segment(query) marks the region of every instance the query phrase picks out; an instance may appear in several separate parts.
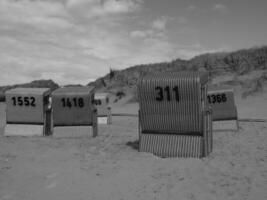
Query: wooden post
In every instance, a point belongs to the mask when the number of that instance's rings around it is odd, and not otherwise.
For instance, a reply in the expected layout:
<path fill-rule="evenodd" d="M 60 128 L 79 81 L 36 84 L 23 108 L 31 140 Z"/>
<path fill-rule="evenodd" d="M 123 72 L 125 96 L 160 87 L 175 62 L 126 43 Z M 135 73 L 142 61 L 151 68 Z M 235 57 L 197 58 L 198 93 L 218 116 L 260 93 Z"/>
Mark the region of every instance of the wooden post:
<path fill-rule="evenodd" d="M 46 136 L 52 135 L 52 110 L 50 109 L 46 111 L 46 118 L 47 122 L 46 127 Z"/>
<path fill-rule="evenodd" d="M 92 123 L 93 137 L 96 137 L 98 134 L 98 130 L 97 115 L 97 109 L 93 109 L 92 116 L 93 120 L 92 118 Z"/>
<path fill-rule="evenodd" d="M 140 147 L 141 141 L 140 143 L 141 133 L 141 129 L 140 116 L 140 110 L 138 110 L 138 132 L 139 136 L 138 137 L 139 139 L 138 144 L 139 142 L 139 146 L 138 149 L 140 153 Z"/>
<path fill-rule="evenodd" d="M 204 121 L 203 126 L 204 124 L 203 129 L 203 141 L 202 139 L 203 143 L 203 153 L 202 157 L 206 157 L 208 154 L 208 143 L 207 145 L 208 141 L 208 136 L 207 129 L 208 131 L 207 124 L 207 113 L 204 109 L 203 116 L 203 123 Z"/>
<path fill-rule="evenodd" d="M 107 123 L 108 125 L 112 124 L 112 118 L 111 107 L 106 108 L 108 109 L 107 116 Z"/>
<path fill-rule="evenodd" d="M 211 108 L 208 108 L 206 111 L 207 128 L 207 132 L 208 136 L 207 140 L 208 144 L 207 151 L 208 155 L 212 150 L 213 146 L 213 142 L 212 127 L 212 112 Z"/>
<path fill-rule="evenodd" d="M 213 127 L 213 121 L 212 116 L 213 118 L 213 113 L 211 108 L 209 108 L 210 116 L 209 123 L 210 121 L 210 127 L 211 141 L 211 147 L 210 152 L 212 152 L 213 148 L 213 133 L 212 135 Z"/>
<path fill-rule="evenodd" d="M 47 112 L 48 111 L 44 110 L 44 117 L 43 121 L 44 119 L 43 132 L 43 136 L 46 136 L 47 134 Z"/>
<path fill-rule="evenodd" d="M 239 132 L 239 119 L 237 118 L 236 120 L 237 132 Z"/>

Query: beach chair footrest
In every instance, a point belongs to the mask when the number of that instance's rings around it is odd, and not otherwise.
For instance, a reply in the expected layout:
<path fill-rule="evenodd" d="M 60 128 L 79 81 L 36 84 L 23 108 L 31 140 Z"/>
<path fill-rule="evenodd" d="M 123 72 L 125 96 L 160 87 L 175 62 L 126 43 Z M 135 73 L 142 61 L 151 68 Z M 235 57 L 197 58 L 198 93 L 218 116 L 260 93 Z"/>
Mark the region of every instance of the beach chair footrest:
<path fill-rule="evenodd" d="M 147 134 L 140 134 L 139 147 L 139 151 L 144 152 L 148 152 L 152 153 L 157 156 L 162 157 L 196 157 L 198 158 L 203 157 L 203 137 L 201 136 L 196 136 L 194 135 L 190 136 L 186 135 L 166 134 L 149 134 L 145 133 Z"/>

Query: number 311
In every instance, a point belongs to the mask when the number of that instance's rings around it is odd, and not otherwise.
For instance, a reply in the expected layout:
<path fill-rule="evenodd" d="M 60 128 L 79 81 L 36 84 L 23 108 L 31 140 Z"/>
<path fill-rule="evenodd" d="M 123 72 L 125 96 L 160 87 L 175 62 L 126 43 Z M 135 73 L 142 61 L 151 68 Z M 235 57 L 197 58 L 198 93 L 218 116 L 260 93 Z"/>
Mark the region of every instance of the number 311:
<path fill-rule="evenodd" d="M 156 100 L 159 101 L 163 101 L 166 95 L 166 97 L 167 101 L 171 101 L 171 91 L 173 91 L 175 95 L 175 99 L 178 103 L 180 98 L 179 95 L 178 86 L 173 87 L 172 90 L 171 90 L 169 86 L 166 86 L 165 88 L 158 86 L 154 89 L 158 92 L 157 93 Z"/>

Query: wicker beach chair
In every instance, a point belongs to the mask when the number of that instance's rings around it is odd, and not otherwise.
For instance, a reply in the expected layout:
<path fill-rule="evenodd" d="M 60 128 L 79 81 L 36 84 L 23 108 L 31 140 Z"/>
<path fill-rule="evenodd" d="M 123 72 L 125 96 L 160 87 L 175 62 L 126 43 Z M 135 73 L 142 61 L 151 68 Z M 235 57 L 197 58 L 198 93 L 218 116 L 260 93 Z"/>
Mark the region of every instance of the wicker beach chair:
<path fill-rule="evenodd" d="M 150 152 L 161 157 L 206 157 L 212 150 L 212 120 L 211 111 L 207 105 L 207 90 L 208 74 L 195 72 L 179 72 L 175 73 L 160 73 L 146 76 L 140 79 L 138 86 L 139 104 L 140 102 L 139 121 L 140 125 L 139 130 L 139 150 L 142 152 Z"/>

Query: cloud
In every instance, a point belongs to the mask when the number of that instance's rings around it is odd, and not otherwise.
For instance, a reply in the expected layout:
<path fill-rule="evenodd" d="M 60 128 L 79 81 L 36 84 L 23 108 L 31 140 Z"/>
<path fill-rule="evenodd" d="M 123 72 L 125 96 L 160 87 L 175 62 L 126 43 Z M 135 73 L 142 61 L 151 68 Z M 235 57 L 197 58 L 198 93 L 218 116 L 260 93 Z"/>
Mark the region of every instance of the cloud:
<path fill-rule="evenodd" d="M 226 12 L 228 8 L 224 5 L 219 3 L 216 4 L 211 8 L 215 11 L 222 12 Z"/>
<path fill-rule="evenodd" d="M 123 14 L 130 13 L 134 12 L 138 10 L 142 7 L 142 1 L 138 0 L 68 0 L 66 3 L 66 7 L 74 14 L 81 17 L 92 18 L 98 17 L 102 17 L 115 14 Z"/>
<path fill-rule="evenodd" d="M 109 72 L 109 67 L 120 69 L 138 64 L 150 63 L 166 61 L 174 59 L 178 57 L 185 58 L 189 58 L 207 49 L 193 46 L 180 46 L 174 43 L 169 37 L 169 29 L 172 26 L 167 26 L 175 21 L 181 23 L 187 23 L 186 18 L 179 18 L 173 19 L 167 16 L 158 16 L 153 20 L 145 19 L 140 26 L 140 21 L 144 19 L 144 15 L 139 15 L 144 5 L 142 0 L 40 0 L 36 1 L 26 0 L 15 1 L 9 0 L 0 0 L 0 85 L 28 82 L 37 79 L 52 79 L 61 85 L 78 83 L 85 84 L 92 80 L 104 75 Z"/>
<path fill-rule="evenodd" d="M 86 84 L 91 79 L 97 78 L 100 74 L 104 74 L 109 63 L 107 63 L 108 55 L 104 60 L 102 50 L 96 53 L 87 54 L 87 48 L 78 42 L 77 38 L 86 38 L 92 36 L 90 40 L 91 48 L 99 46 L 105 47 L 105 40 L 100 43 L 101 37 L 110 38 L 109 41 L 116 40 L 117 36 L 113 38 L 112 34 L 108 34 L 108 30 L 97 26 L 93 28 L 76 25 L 72 15 L 65 9 L 64 2 L 56 1 L 51 2 L 47 1 L 12 1 L 0 0 L 0 40 L 1 44 L 0 49 L 0 85 L 19 83 L 42 78 L 53 79 L 60 84 L 71 83 L 81 83 Z M 112 42 L 108 42 L 112 46 Z M 96 66 L 97 70 L 93 70 Z"/>
<path fill-rule="evenodd" d="M 44 28 L 47 26 L 61 27 L 70 26 L 70 23 L 66 19 L 69 15 L 65 10 L 64 5 L 56 1 L 51 2 L 43 1 L 36 1 L 32 2 L 27 0 L 17 1 L 0 0 L 0 20 L 2 26 L 9 23 L 16 23 L 20 25 L 22 24 L 27 25 L 38 26 Z"/>
<path fill-rule="evenodd" d="M 140 5 L 138 1 L 128 0 L 120 0 L 122 1 L 114 0 L 108 0 L 104 2 L 103 6 L 103 10 L 108 13 L 125 13 L 132 12 L 140 8 Z"/>
<path fill-rule="evenodd" d="M 166 28 L 167 18 L 165 16 L 161 16 L 163 17 L 157 19 L 153 21 L 152 26 L 153 28 L 159 30 L 164 31 Z"/>
<path fill-rule="evenodd" d="M 167 30 L 166 25 L 169 20 L 173 20 L 174 19 L 167 16 L 162 16 L 158 18 L 153 20 L 152 22 L 146 23 L 146 26 L 149 28 L 142 30 L 134 30 L 130 32 L 130 36 L 133 38 L 153 38 L 160 37 L 164 38 L 166 36 L 166 32 Z M 180 23 L 186 23 L 186 19 L 182 17 L 180 17 L 176 20 Z"/>
<path fill-rule="evenodd" d="M 187 18 L 183 17 L 179 17 L 176 19 L 179 24 L 187 24 L 188 20 Z"/>
<path fill-rule="evenodd" d="M 189 5 L 186 9 L 189 11 L 194 11 L 198 8 L 194 5 Z"/>
<path fill-rule="evenodd" d="M 102 67 L 106 65 L 106 62 L 100 59 L 97 59 L 91 56 L 86 56 L 81 53 L 83 52 L 78 51 L 74 53 L 72 48 L 63 48 L 55 44 L 38 42 L 34 42 L 30 43 L 26 41 L 5 38 L 0 40 L 3 47 L 0 51 L 0 70 L 1 68 L 0 83 L 3 85 L 13 83 L 27 82 L 36 79 L 52 79 L 60 84 L 71 83 L 81 83 L 85 84 L 88 83 L 88 79 L 96 78 L 99 73 L 104 73 L 105 71 Z M 94 70 L 95 66 L 98 70 Z"/>
<path fill-rule="evenodd" d="M 130 34 L 131 37 L 136 38 L 144 38 L 148 36 L 148 35 L 147 31 L 146 31 L 134 30 L 136 31 L 132 31 Z"/>

